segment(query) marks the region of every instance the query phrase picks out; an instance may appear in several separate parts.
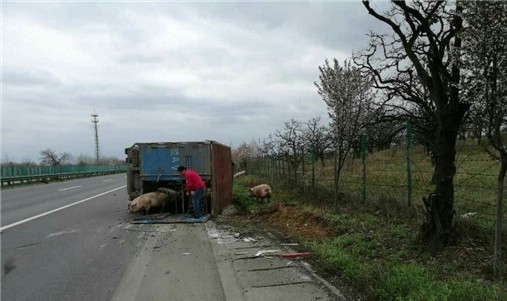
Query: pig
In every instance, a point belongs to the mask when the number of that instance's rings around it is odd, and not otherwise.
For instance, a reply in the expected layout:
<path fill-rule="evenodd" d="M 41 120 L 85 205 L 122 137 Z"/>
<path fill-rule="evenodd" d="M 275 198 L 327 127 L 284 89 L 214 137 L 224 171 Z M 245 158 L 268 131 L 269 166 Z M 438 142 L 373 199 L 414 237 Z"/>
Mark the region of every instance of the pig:
<path fill-rule="evenodd" d="M 245 171 L 241 171 L 236 173 L 233 175 L 233 178 L 237 178 L 241 176 L 245 175 L 246 172 Z"/>
<path fill-rule="evenodd" d="M 250 188 L 249 189 L 249 197 L 254 197 L 258 202 L 259 198 L 262 202 L 266 197 L 269 203 L 270 199 L 271 196 L 272 192 L 272 191 L 271 187 L 267 184 L 261 184 L 254 187 Z"/>
<path fill-rule="evenodd" d="M 157 191 L 144 194 L 136 198 L 128 203 L 128 208 L 130 213 L 135 213 L 139 212 L 144 209 L 146 214 L 149 214 L 150 209 L 153 207 L 160 207 L 162 212 L 167 202 L 176 198 L 180 194 L 172 189 L 161 187 L 156 190 Z"/>
<path fill-rule="evenodd" d="M 162 187 L 160 187 L 156 190 L 159 192 L 165 193 L 165 194 L 169 195 L 170 199 L 175 198 L 179 196 L 181 192 L 180 191 L 176 191 L 168 188 Z"/>

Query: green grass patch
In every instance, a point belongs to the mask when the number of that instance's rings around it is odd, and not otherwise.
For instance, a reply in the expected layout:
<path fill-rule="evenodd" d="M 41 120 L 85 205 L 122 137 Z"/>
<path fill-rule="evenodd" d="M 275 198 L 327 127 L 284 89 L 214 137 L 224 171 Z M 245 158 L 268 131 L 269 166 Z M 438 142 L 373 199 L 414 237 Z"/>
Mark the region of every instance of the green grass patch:
<path fill-rule="evenodd" d="M 354 280 L 358 280 L 362 277 L 370 275 L 370 264 L 361 260 L 361 254 L 358 253 L 371 251 L 369 246 L 362 244 L 359 237 L 354 238 L 353 236 L 349 238 L 338 237 L 339 238 L 310 243 L 309 246 L 312 252 L 316 254 L 320 259 L 325 261 L 329 265 L 328 268 L 333 271 L 338 271 L 348 278 Z M 354 254 L 345 250 L 356 244 L 361 244 L 362 252 L 358 248 Z"/>
<path fill-rule="evenodd" d="M 469 281 L 458 281 L 454 280 L 446 281 L 437 281 L 432 273 L 425 268 L 414 264 L 396 265 L 389 269 L 380 279 L 373 290 L 373 294 L 378 300 L 393 301 L 468 301 L 491 300 L 502 300 L 497 286 L 493 285 L 486 285 Z"/>

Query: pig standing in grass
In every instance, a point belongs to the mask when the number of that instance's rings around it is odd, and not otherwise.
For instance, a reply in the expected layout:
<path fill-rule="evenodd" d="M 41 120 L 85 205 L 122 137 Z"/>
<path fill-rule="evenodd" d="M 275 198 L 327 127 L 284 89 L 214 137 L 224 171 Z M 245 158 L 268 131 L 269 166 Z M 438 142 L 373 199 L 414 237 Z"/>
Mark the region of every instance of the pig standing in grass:
<path fill-rule="evenodd" d="M 261 184 L 254 187 L 250 188 L 249 189 L 249 197 L 254 197 L 258 202 L 259 198 L 262 202 L 265 198 L 267 198 L 269 203 L 272 191 L 271 188 L 268 184 Z"/>
<path fill-rule="evenodd" d="M 166 188 L 160 187 L 157 191 L 144 194 L 140 196 L 129 202 L 128 207 L 130 213 L 135 213 L 139 212 L 144 209 L 146 214 L 149 214 L 150 209 L 153 207 L 160 207 L 162 212 L 167 202 L 175 198 L 180 194 L 173 190 Z"/>

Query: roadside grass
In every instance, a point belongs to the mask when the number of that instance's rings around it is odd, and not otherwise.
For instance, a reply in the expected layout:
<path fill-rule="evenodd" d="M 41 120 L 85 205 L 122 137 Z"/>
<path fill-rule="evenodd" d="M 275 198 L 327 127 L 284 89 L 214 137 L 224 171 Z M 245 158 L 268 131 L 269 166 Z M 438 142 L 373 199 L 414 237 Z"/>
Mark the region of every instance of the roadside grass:
<path fill-rule="evenodd" d="M 457 146 L 455 186 L 455 199 L 454 203 L 457 216 L 469 213 L 475 214 L 475 219 L 485 227 L 493 227 L 495 218 L 497 176 L 499 169 L 499 162 L 492 160 L 489 154 L 475 141 L 460 141 Z M 368 202 L 376 202 L 380 199 L 390 203 L 394 200 L 401 205 L 408 206 L 407 169 L 405 146 L 398 146 L 381 152 L 368 153 L 366 161 L 366 182 L 365 189 Z M 427 196 L 434 190 L 431 180 L 433 169 L 430 158 L 421 146 L 414 146 L 411 152 L 412 194 L 411 204 L 422 213 L 422 197 Z M 340 192 L 359 199 L 362 186 L 362 167 L 360 159 L 352 158 L 346 162 L 342 171 L 340 185 Z M 315 165 L 316 183 L 330 187 L 333 187 L 333 167 L 332 160 L 328 159 L 323 167 L 319 162 Z M 307 173 L 305 177 L 306 183 L 311 182 L 311 176 Z M 308 161 L 305 166 L 306 171 L 311 169 L 311 165 Z"/>
<path fill-rule="evenodd" d="M 408 207 L 404 200 L 391 198 L 384 194 L 369 198 L 367 203 L 363 203 L 353 194 L 343 193 L 340 197 L 340 211 L 333 214 L 331 209 L 332 191 L 324 186 L 312 191 L 285 183 L 273 181 L 265 177 L 247 175 L 234 180 L 233 191 L 234 202 L 252 219 L 267 222 L 279 228 L 289 236 L 297 238 L 302 249 L 312 251 L 312 261 L 327 274 L 338 275 L 344 281 L 367 296 L 368 300 L 409 301 L 437 300 L 450 301 L 507 300 L 507 286 L 503 284 L 507 277 L 505 272 L 502 280 L 494 279 L 491 273 L 491 263 L 493 231 L 475 220 L 457 217 L 456 224 L 459 235 L 455 243 L 436 256 L 430 255 L 421 241 L 419 232 L 422 215 L 417 206 Z M 272 204 L 256 203 L 255 200 L 247 197 L 247 188 L 262 183 L 269 183 L 273 188 Z M 312 227 L 331 227 L 334 234 L 315 237 L 310 233 L 321 233 L 316 231 L 301 231 L 307 228 L 303 224 Z M 300 210 L 299 214 L 286 215 L 277 213 L 288 208 Z M 311 218 L 322 221 L 316 224 L 307 223 Z"/>

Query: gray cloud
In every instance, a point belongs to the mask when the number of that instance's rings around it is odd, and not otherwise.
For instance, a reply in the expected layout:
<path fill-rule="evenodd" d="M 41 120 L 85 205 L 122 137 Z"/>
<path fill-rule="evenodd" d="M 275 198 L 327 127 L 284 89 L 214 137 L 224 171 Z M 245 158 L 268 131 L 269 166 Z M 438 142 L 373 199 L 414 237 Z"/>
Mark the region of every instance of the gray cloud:
<path fill-rule="evenodd" d="M 51 72 L 47 70 L 34 68 L 35 69 L 17 69 L 6 67 L 4 67 L 3 76 L 3 85 L 10 85 L 19 87 L 32 86 L 39 86 L 54 87 L 59 86 L 62 84 L 60 79 L 56 75 Z"/>
<path fill-rule="evenodd" d="M 38 152 L 46 147 L 75 154 L 93 154 L 93 135 L 90 114 L 95 110 L 99 115 L 99 130 L 102 154 L 123 157 L 123 148 L 136 142 L 201 140 L 212 139 L 227 144 L 239 145 L 243 141 L 262 138 L 282 127 L 284 122 L 294 118 L 304 121 L 317 116 L 327 117 L 327 110 L 312 83 L 318 79 L 318 67 L 327 58 L 337 57 L 340 61 L 351 55 L 352 50 L 367 46 L 366 32 L 380 25 L 368 15 L 360 3 L 352 2 L 328 3 L 45 3 L 8 3 L 3 4 L 3 103 L 2 152 L 15 159 L 38 158 Z"/>

